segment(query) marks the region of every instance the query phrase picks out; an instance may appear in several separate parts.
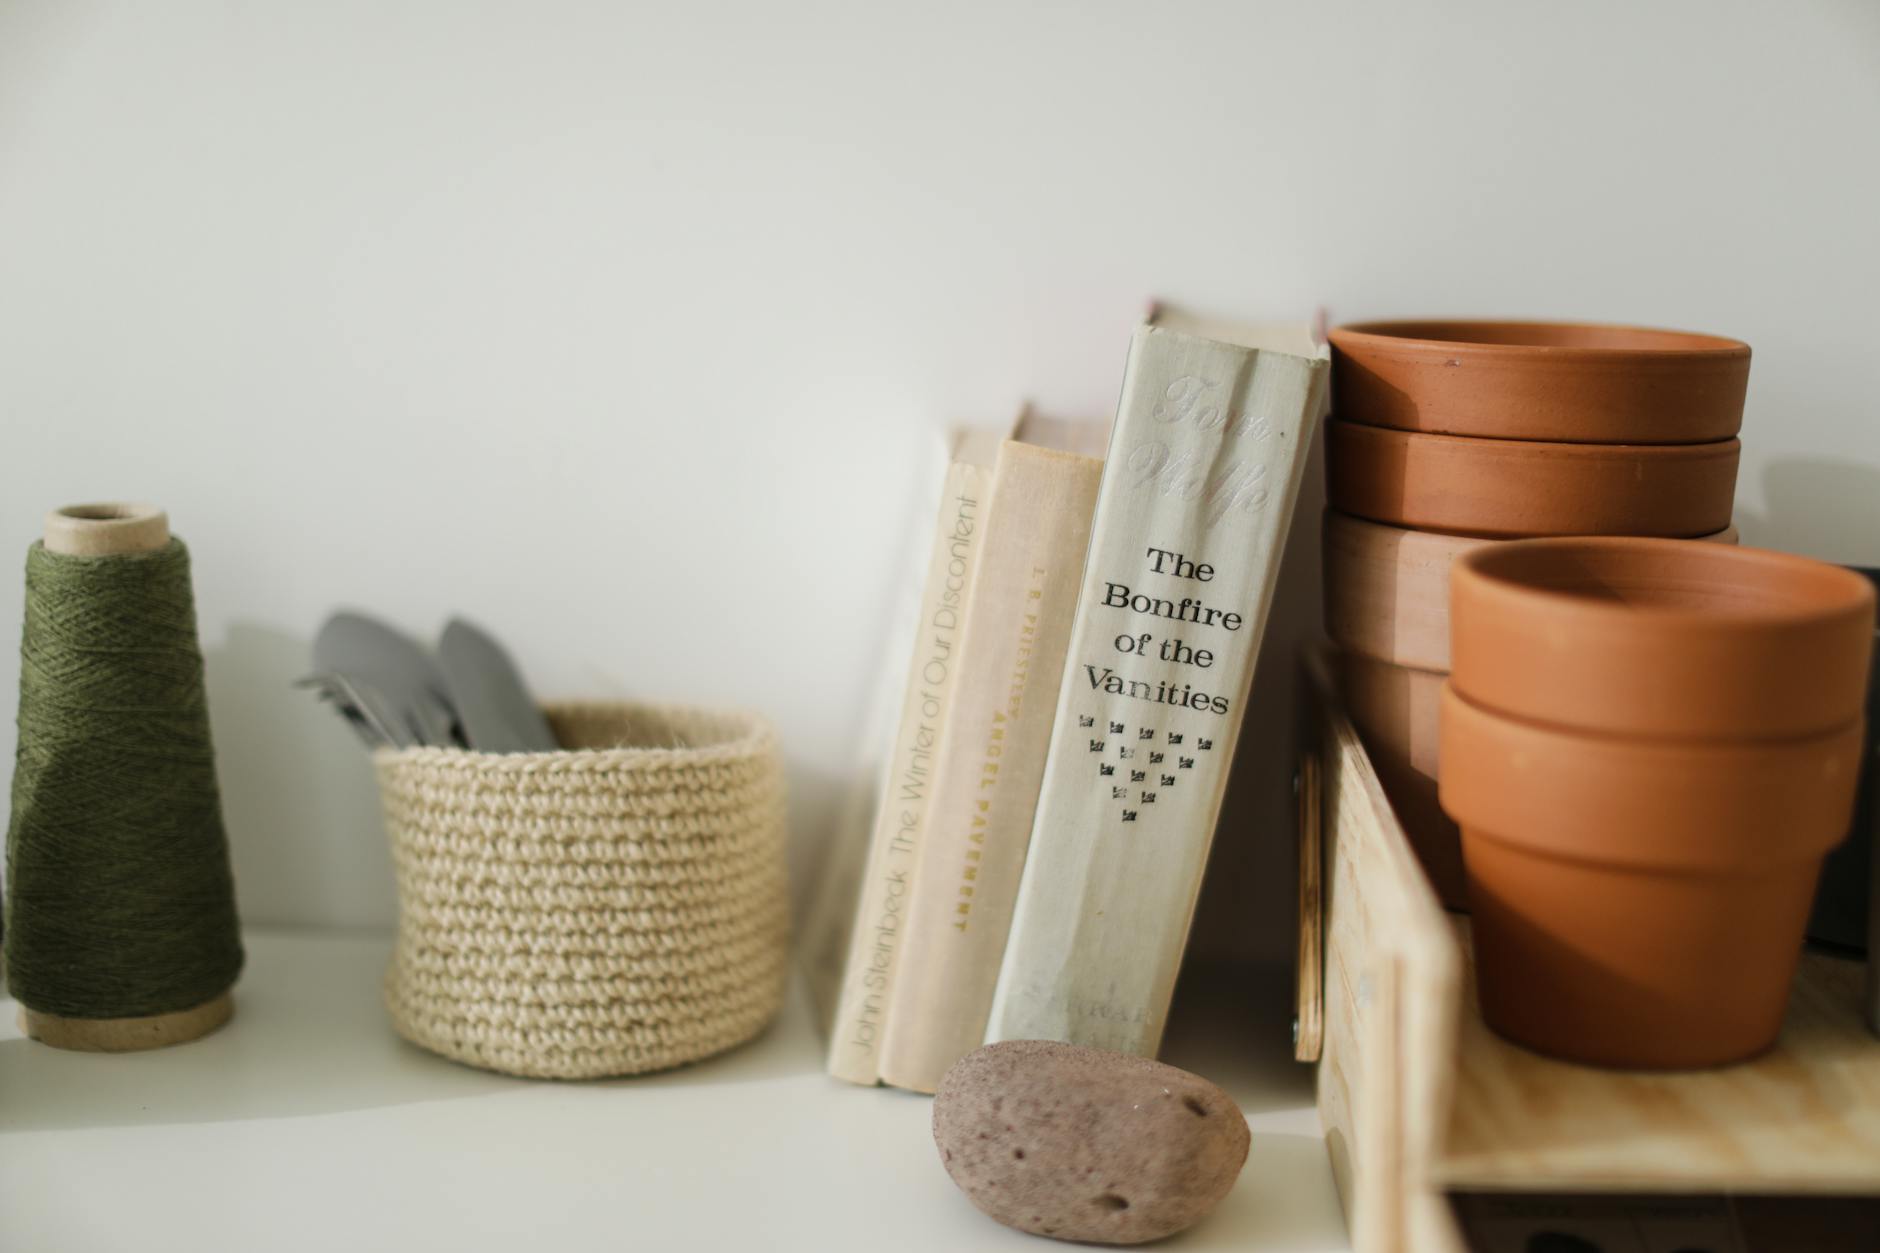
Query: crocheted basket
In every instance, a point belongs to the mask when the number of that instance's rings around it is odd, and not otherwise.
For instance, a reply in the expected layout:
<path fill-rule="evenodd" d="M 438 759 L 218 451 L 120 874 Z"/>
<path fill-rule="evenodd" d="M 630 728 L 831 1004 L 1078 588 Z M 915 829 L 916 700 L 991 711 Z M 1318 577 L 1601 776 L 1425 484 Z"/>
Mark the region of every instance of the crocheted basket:
<path fill-rule="evenodd" d="M 494 754 L 435 748 L 379 751 L 375 757 L 401 903 L 397 942 L 384 995 L 396 1031 L 422 1047 L 473 1066 L 530 1077 L 581 1078 L 634 1074 L 677 1066 L 729 1049 L 757 1035 L 775 1015 L 783 998 L 788 930 L 782 766 L 773 735 L 764 720 L 750 715 L 642 705 L 569 703 L 545 710 L 565 752 Z"/>

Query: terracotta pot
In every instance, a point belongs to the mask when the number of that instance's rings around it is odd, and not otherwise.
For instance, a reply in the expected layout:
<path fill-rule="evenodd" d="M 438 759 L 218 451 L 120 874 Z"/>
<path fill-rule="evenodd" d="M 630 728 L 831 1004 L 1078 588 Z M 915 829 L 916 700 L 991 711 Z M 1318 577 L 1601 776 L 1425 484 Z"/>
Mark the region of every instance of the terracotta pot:
<path fill-rule="evenodd" d="M 1458 828 L 1443 810 L 1438 797 L 1438 748 L 1443 674 L 1396 666 L 1348 652 L 1340 652 L 1338 662 L 1341 696 L 1399 821 L 1441 902 L 1449 909 L 1465 910 L 1467 899 Z"/>
<path fill-rule="evenodd" d="M 1446 671 L 1450 668 L 1449 569 L 1455 559 L 1468 551 L 1505 541 L 1410 530 L 1369 522 L 1327 508 L 1323 521 L 1324 610 L 1327 632 L 1340 646 L 1376 659 L 1418 669 Z M 1737 531 L 1732 526 L 1702 539 L 1727 544 L 1737 543 Z"/>
<path fill-rule="evenodd" d="M 1771 1045 L 1779 1030 L 1821 860 L 1847 828 L 1863 732 L 1858 720 L 1819 737 L 1760 744 L 1689 744 L 1593 735 L 1545 727 L 1486 711 L 1451 689 L 1442 702 L 1441 803 L 1460 822 L 1474 923 L 1478 987 L 1483 1015 L 1494 1030 L 1536 1051 L 1588 1064 L 1657 1069 L 1719 1065 L 1751 1057 Z"/>
<path fill-rule="evenodd" d="M 1468 438 L 1398 431 L 1336 419 L 1326 424 L 1328 500 L 1334 508 L 1377 522 L 1415 529 L 1497 538 L 1566 535 L 1636 535 L 1696 538 L 1725 528 L 1731 519 L 1740 444 L 1735 440 L 1670 446 L 1550 443 Z"/>
<path fill-rule="evenodd" d="M 1863 577 L 1844 568 L 1765 550 L 1659 540 L 1603 538 L 1525 541 L 1476 549 L 1457 560 L 1451 571 L 1451 628 L 1455 684 L 1461 695 L 1497 711 L 1554 725 L 1605 733 L 1678 738 L 1768 740 L 1822 733 L 1860 719 L 1874 631 L 1875 591 Z"/>
<path fill-rule="evenodd" d="M 1399 321 L 1356 324 L 1332 330 L 1334 398 L 1342 416 L 1356 421 L 1411 431 L 1504 439 L 1627 444 L 1703 443 L 1730 439 L 1740 428 L 1751 356 L 1748 345 L 1728 338 L 1643 328 L 1583 324 L 1485 321 Z"/>

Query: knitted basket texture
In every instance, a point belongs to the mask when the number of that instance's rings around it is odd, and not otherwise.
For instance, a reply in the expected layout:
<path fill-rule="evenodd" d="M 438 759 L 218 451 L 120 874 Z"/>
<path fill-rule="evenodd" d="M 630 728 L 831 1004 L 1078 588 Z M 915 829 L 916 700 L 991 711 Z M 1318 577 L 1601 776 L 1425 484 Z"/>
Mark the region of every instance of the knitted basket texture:
<path fill-rule="evenodd" d="M 782 765 L 771 728 L 756 716 L 672 707 L 590 703 L 546 707 L 563 752 L 494 754 L 435 748 L 381 750 L 375 757 L 401 901 L 397 944 L 384 987 L 394 1029 L 411 1042 L 469 1065 L 520 1076 L 578 1078 L 637 1074 L 692 1062 L 739 1045 L 761 1032 L 780 1007 L 785 981 L 788 922 Z"/>

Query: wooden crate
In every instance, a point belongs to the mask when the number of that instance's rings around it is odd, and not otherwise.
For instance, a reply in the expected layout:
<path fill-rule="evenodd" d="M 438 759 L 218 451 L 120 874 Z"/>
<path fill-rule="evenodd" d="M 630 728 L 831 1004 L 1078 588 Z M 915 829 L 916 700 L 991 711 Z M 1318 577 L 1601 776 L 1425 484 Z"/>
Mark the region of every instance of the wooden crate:
<path fill-rule="evenodd" d="M 1475 1006 L 1468 921 L 1443 912 L 1409 848 L 1355 732 L 1339 706 L 1323 657 L 1310 659 L 1302 724 L 1300 1058 L 1317 1063 L 1317 1100 L 1355 1249 L 1363 1253 L 1465 1253 L 1450 1194 L 1483 1191 L 1534 1194 L 1801 1194 L 1880 1197 L 1880 1045 L 1861 1021 L 1864 970 L 1861 963 L 1805 954 L 1782 1035 L 1773 1051 L 1748 1064 L 1702 1072 L 1624 1074 L 1552 1061 L 1505 1042 L 1488 1030 Z"/>

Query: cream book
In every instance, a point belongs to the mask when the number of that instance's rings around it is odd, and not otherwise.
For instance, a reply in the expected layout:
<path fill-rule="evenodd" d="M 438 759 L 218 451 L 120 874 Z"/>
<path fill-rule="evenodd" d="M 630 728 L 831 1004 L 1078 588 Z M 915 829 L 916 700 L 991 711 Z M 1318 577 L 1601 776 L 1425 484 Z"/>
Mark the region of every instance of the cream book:
<path fill-rule="evenodd" d="M 936 511 L 962 431 L 934 432 L 933 445 L 921 477 L 922 494 L 910 507 L 897 570 L 902 571 L 875 669 L 876 676 L 854 755 L 856 769 L 847 782 L 810 878 L 798 948 L 816 1023 L 826 1039 L 832 1029 L 855 916 L 855 905 L 869 849 L 877 807 L 887 785 L 889 757 L 900 718 L 908 659 L 921 620 Z"/>
<path fill-rule="evenodd" d="M 1250 332 L 1158 310 L 1131 340 L 1035 822 L 985 1041 L 1030 1038 L 1065 1041 L 1151 1056 L 1157 1051 L 1240 727 L 1262 632 L 1308 446 L 1326 397 L 1327 353 L 1307 330 Z"/>
<path fill-rule="evenodd" d="M 970 603 L 977 562 L 983 545 L 984 518 L 1000 436 L 987 431 L 963 433 L 953 452 L 927 554 L 919 622 L 905 670 L 895 735 L 868 842 L 830 1034 L 827 1068 L 837 1078 L 868 1086 L 879 1082 L 879 1049 L 894 989 L 904 923 L 931 790 L 935 755 L 953 706 L 960 629 Z"/>
<path fill-rule="evenodd" d="M 998 454 L 977 577 L 960 639 L 954 707 L 935 760 L 933 786 L 881 1054 L 881 1079 L 896 1086 L 932 1093 L 951 1064 L 981 1044 L 1031 832 L 1102 469 L 1100 459 L 1046 444 L 1076 431 L 1047 431 L 1042 422 L 1021 424 L 1020 439 L 1005 443 Z M 1092 423 L 1097 435 L 1084 443 L 1100 445 L 1103 427 Z"/>

